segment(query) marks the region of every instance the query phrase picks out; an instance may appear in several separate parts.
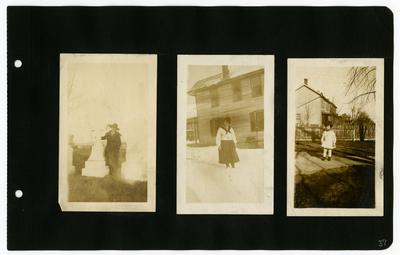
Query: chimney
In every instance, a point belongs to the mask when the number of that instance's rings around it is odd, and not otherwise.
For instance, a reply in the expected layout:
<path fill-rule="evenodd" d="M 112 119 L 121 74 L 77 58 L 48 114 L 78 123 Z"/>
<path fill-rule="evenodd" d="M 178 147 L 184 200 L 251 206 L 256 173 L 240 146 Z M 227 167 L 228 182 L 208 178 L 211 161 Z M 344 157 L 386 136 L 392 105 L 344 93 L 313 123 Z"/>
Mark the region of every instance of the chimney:
<path fill-rule="evenodd" d="M 308 79 L 306 78 L 304 78 L 304 85 L 307 86 L 308 86 Z"/>
<path fill-rule="evenodd" d="M 223 79 L 228 78 L 229 78 L 229 69 L 227 65 L 223 65 L 222 68 L 222 77 Z"/>

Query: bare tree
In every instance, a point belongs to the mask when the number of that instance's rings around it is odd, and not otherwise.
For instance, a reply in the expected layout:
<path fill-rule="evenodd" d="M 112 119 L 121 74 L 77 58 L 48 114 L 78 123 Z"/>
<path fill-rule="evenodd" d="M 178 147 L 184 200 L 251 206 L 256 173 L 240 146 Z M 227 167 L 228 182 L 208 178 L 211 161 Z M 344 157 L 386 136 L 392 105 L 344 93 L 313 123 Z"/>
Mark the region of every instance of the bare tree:
<path fill-rule="evenodd" d="M 348 73 L 348 81 L 346 87 L 346 95 L 351 93 L 356 95 L 349 103 L 352 103 L 356 101 L 359 101 L 363 103 L 368 103 L 371 99 L 375 100 L 375 95 L 376 89 L 375 91 L 376 79 L 376 66 L 364 66 L 362 67 L 351 67 Z"/>
<path fill-rule="evenodd" d="M 360 111 L 357 113 L 357 117 L 354 119 L 354 123 L 358 126 L 359 133 L 359 137 L 361 142 L 365 140 L 365 138 L 368 128 L 370 128 L 373 123 L 374 123 L 366 112 L 362 111 Z"/>

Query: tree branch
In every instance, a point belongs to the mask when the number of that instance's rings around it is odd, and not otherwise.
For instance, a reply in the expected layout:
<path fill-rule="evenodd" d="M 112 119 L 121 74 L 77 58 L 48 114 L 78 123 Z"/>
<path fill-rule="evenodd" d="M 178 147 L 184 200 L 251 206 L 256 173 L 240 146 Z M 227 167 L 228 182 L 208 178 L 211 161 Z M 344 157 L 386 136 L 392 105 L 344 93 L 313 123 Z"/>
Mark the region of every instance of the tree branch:
<path fill-rule="evenodd" d="M 353 102 L 360 97 L 367 95 L 369 96 L 371 94 L 375 94 L 376 91 L 370 91 L 368 92 L 363 93 L 359 95 L 358 95 L 352 99 L 352 100 L 347 103 L 348 104 L 349 104 Z"/>

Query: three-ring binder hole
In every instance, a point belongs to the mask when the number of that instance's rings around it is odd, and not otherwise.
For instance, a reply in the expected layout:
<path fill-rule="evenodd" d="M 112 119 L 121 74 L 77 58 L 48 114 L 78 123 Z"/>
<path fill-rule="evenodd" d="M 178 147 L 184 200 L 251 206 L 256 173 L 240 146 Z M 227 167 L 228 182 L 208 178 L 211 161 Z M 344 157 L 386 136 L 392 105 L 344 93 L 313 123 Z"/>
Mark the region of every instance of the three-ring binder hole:
<path fill-rule="evenodd" d="M 18 59 L 14 61 L 14 65 L 16 68 L 20 68 L 22 65 L 22 61 Z"/>
<path fill-rule="evenodd" d="M 15 197 L 17 198 L 21 198 L 23 196 L 23 192 L 20 190 L 16 190 L 15 193 Z"/>

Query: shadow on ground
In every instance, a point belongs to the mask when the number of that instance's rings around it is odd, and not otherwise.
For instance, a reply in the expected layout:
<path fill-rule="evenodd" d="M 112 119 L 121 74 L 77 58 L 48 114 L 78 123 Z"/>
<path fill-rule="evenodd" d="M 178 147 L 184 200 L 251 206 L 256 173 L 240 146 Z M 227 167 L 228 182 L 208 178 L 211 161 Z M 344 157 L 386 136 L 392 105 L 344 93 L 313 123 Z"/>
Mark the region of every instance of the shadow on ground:
<path fill-rule="evenodd" d="M 74 174 L 69 176 L 69 201 L 72 202 L 147 202 L 147 182 L 143 181 L 138 181 L 131 184 L 110 176 L 107 176 L 103 178 L 92 177 L 88 177 Z"/>
<path fill-rule="evenodd" d="M 375 199 L 374 192 L 375 188 L 374 181 L 374 166 L 370 165 L 361 165 L 338 169 L 322 170 L 310 175 L 296 175 L 295 198 L 295 207 L 298 208 L 375 208 Z"/>
<path fill-rule="evenodd" d="M 338 141 L 337 146 L 333 151 L 332 161 L 329 162 L 320 160 L 322 156 L 322 149 L 320 143 L 316 142 L 296 142 L 296 155 L 301 155 L 295 161 L 304 168 L 308 164 L 301 164 L 300 159 L 308 159 L 303 154 L 310 155 L 311 166 L 316 166 L 315 172 L 311 171 L 304 171 L 309 169 L 298 170 L 295 178 L 296 182 L 295 191 L 295 208 L 375 208 L 375 141 Z"/>
<path fill-rule="evenodd" d="M 362 142 L 358 141 L 353 142 L 351 141 L 337 141 L 336 147 L 333 151 L 333 155 L 342 157 L 347 158 L 354 156 L 358 157 L 361 160 L 370 164 L 375 162 L 370 158 L 375 156 L 375 141 L 366 141 Z M 308 153 L 313 156 L 320 158 L 322 155 L 323 150 L 319 142 L 310 142 L 312 141 L 304 142 L 298 142 L 297 140 L 295 148 L 296 152 L 300 152 L 304 151 Z"/>

